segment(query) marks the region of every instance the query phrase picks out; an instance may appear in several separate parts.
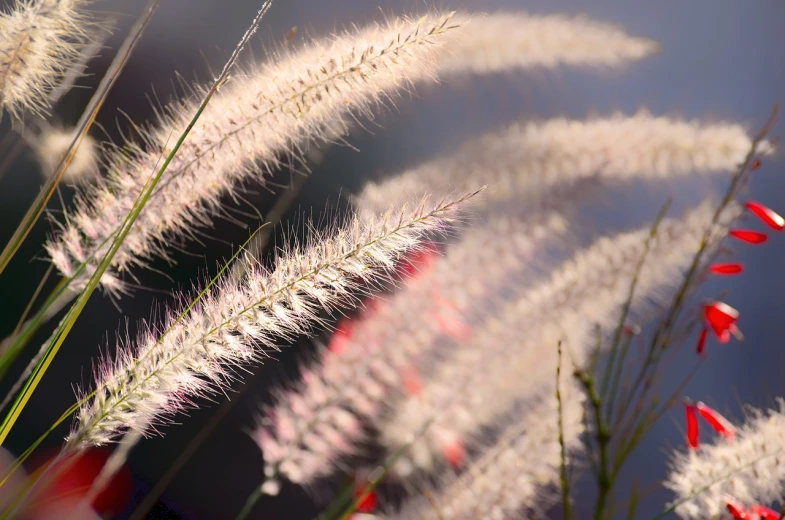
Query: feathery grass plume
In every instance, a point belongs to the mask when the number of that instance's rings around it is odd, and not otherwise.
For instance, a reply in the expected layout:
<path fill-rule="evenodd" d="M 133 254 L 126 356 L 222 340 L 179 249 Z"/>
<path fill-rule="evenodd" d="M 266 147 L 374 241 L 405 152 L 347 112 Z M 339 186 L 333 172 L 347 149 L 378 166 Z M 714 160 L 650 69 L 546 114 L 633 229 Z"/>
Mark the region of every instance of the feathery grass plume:
<path fill-rule="evenodd" d="M 478 228 L 471 229 L 459 240 L 448 247 L 443 258 L 413 278 L 387 301 L 374 300 L 372 309 L 354 323 L 346 323 L 334 334 L 318 365 L 304 371 L 301 383 L 279 393 L 276 403 L 259 421 L 253 436 L 263 453 L 266 482 L 262 485 L 265 493 L 276 494 L 279 488 L 278 479 L 283 476 L 295 483 L 306 484 L 321 476 L 331 473 L 338 458 L 355 452 L 365 433 L 363 423 L 378 419 L 403 386 L 417 386 L 419 360 L 428 355 L 440 335 L 463 334 L 469 314 L 489 293 L 500 288 L 516 273 L 533 264 L 536 248 L 564 231 L 565 224 L 560 214 L 553 214 L 537 222 L 522 222 L 500 217 Z"/>
<path fill-rule="evenodd" d="M 680 517 L 693 519 L 716 518 L 726 511 L 725 500 L 729 495 L 742 502 L 750 504 L 780 502 L 785 494 L 785 400 L 778 399 L 778 409 L 768 411 L 752 410 L 745 425 L 737 429 L 733 439 L 718 438 L 714 444 L 704 444 L 698 452 L 691 450 L 686 453 L 676 453 L 671 463 L 671 471 L 664 485 L 676 494 L 675 511 Z"/>
<path fill-rule="evenodd" d="M 0 13 L 0 115 L 4 109 L 15 116 L 21 116 L 23 111 L 39 112 L 47 108 L 49 94 L 58 84 L 74 60 L 78 58 L 82 47 L 87 41 L 91 25 L 82 10 L 91 0 L 18 0 L 8 12 Z"/>
<path fill-rule="evenodd" d="M 241 284 L 226 277 L 204 294 L 180 320 L 173 312 L 161 327 L 147 327 L 134 344 L 119 345 L 116 358 L 103 360 L 96 369 L 96 390 L 78 412 L 78 419 L 67 441 L 68 450 L 111 442 L 128 430 L 152 433 L 154 421 L 167 418 L 190 405 L 192 397 L 211 393 L 226 387 L 238 367 L 258 359 L 263 352 L 259 347 L 271 347 L 275 338 L 288 338 L 307 331 L 321 309 L 333 309 L 350 302 L 361 281 L 372 281 L 388 275 L 398 256 L 416 247 L 422 235 L 443 230 L 457 207 L 471 195 L 426 207 L 426 200 L 412 210 L 404 207 L 373 220 L 353 219 L 333 233 L 315 239 L 305 247 L 294 247 L 280 254 L 272 271 L 257 265 L 250 269 Z"/>
<path fill-rule="evenodd" d="M 617 114 L 610 117 L 585 121 L 563 119 L 515 124 L 500 132 L 494 132 L 462 145 L 456 153 L 427 163 L 378 183 L 369 183 L 354 200 L 356 206 L 363 214 L 378 211 L 394 201 L 400 202 L 417 193 L 439 193 L 452 190 L 457 186 L 470 187 L 487 184 L 489 189 L 482 202 L 488 205 L 499 199 L 526 197 L 539 204 L 549 189 L 562 188 L 586 178 L 623 180 L 635 178 L 661 179 L 698 173 L 735 171 L 750 149 L 752 141 L 742 126 L 729 123 L 704 124 L 697 121 L 681 121 L 666 117 L 654 117 L 643 110 L 632 116 Z M 759 150 L 764 153 L 772 153 L 772 147 L 766 143 Z"/>
<path fill-rule="evenodd" d="M 418 470 L 431 471 L 437 461 L 447 460 L 464 449 L 473 436 L 505 414 L 520 400 L 533 399 L 550 390 L 549 382 L 557 364 L 557 343 L 563 339 L 576 364 L 581 365 L 596 339 L 592 333 L 593 326 L 599 326 L 607 332 L 617 324 L 619 312 L 627 299 L 630 281 L 634 275 L 643 252 L 650 228 L 602 238 L 555 271 L 549 280 L 506 302 L 501 310 L 490 312 L 485 326 L 469 338 L 455 343 L 449 350 L 451 356 L 437 367 L 422 389 L 397 406 L 393 415 L 380 426 L 382 443 L 391 454 L 408 445 L 412 445 L 392 470 L 401 477 Z M 682 218 L 665 219 L 658 229 L 639 279 L 633 309 L 639 312 L 644 303 L 661 300 L 657 293 L 678 279 L 680 271 L 689 265 L 714 214 L 714 209 L 708 201 Z M 720 224 L 711 232 L 715 240 L 726 233 L 726 227 Z M 739 210 L 734 205 L 723 217 L 734 218 Z M 419 431 L 428 423 L 428 430 L 414 441 Z"/>
<path fill-rule="evenodd" d="M 41 165 L 41 173 L 46 177 L 53 175 L 70 148 L 74 138 L 73 129 L 60 129 L 52 127 L 42 131 L 41 135 L 34 138 L 33 146 L 38 160 Z M 76 153 L 64 173 L 62 179 L 67 182 L 74 183 L 87 182 L 96 178 L 99 174 L 98 165 L 98 153 L 96 140 L 86 134 L 82 139 Z"/>
<path fill-rule="evenodd" d="M 116 292 L 121 289 L 119 274 L 135 265 L 142 265 L 156 255 L 166 257 L 166 248 L 178 236 L 195 227 L 209 224 L 213 216 L 220 211 L 220 196 L 233 191 L 237 183 L 260 171 L 270 171 L 281 164 L 280 153 L 298 154 L 304 141 L 321 139 L 351 113 L 372 117 L 372 108 L 391 97 L 413 79 L 432 75 L 434 56 L 446 32 L 453 28 L 451 15 L 429 15 L 417 20 L 402 18 L 340 35 L 324 42 L 314 42 L 271 62 L 237 75 L 212 100 L 174 158 L 162 181 L 114 258 L 113 263 L 102 282 L 104 288 Z M 86 258 L 88 266 L 71 285 L 78 289 L 91 274 L 115 230 L 119 227 L 162 154 L 169 154 L 171 135 L 180 135 L 196 109 L 193 101 L 171 104 L 160 116 L 158 125 L 143 132 L 143 144 L 130 143 L 110 153 L 106 159 L 108 172 L 106 183 L 87 191 L 59 234 L 47 243 L 46 251 L 62 274 L 71 278 Z"/>
<path fill-rule="evenodd" d="M 439 61 L 439 75 L 447 77 L 452 73 L 464 73 L 468 71 L 478 74 L 496 73 L 517 69 L 540 67 L 553 68 L 560 65 L 595 66 L 616 67 L 631 61 L 641 59 L 657 51 L 659 45 L 651 39 L 628 36 L 620 27 L 605 23 L 597 22 L 584 17 L 567 17 L 560 15 L 532 15 L 522 12 L 499 12 L 484 16 L 473 17 L 470 24 L 463 26 L 450 37 L 452 41 Z"/>
<path fill-rule="evenodd" d="M 554 483 L 558 481 L 561 458 L 561 447 L 559 441 L 559 413 L 556 399 L 551 395 L 516 412 L 517 420 L 505 429 L 496 442 L 478 459 L 470 463 L 466 471 L 439 490 L 432 492 L 430 498 L 418 497 L 407 502 L 395 518 L 404 519 L 437 520 L 441 519 L 460 520 L 519 518 L 529 518 L 528 511 L 532 511 L 535 517 L 551 503 Z M 566 397 L 563 401 L 562 416 L 565 447 L 568 456 L 580 448 L 580 437 L 583 432 L 583 395 L 574 384 L 564 382 L 562 387 Z"/>

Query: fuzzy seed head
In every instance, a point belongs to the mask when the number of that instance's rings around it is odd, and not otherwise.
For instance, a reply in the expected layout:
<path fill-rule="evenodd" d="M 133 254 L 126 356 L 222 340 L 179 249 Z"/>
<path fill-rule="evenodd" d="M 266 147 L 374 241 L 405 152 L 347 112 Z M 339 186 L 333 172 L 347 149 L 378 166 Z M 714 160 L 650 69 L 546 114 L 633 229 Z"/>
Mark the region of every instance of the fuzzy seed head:
<path fill-rule="evenodd" d="M 39 112 L 47 108 L 47 96 L 58 83 L 86 41 L 90 26 L 82 10 L 90 0 L 18 0 L 8 12 L 0 13 L 0 113 L 5 110 L 18 117 L 25 111 Z"/>
<path fill-rule="evenodd" d="M 151 257 L 166 256 L 166 248 L 191 228 L 209 225 L 214 214 L 219 213 L 222 195 L 233 192 L 240 182 L 256 175 L 263 180 L 264 174 L 286 164 L 281 155 L 297 156 L 307 142 L 330 139 L 337 124 L 359 116 L 371 117 L 373 108 L 384 103 L 412 81 L 432 76 L 434 56 L 451 24 L 449 15 L 428 15 L 418 20 L 394 19 L 383 25 L 376 24 L 289 52 L 271 62 L 234 75 L 232 80 L 214 96 L 169 166 L 161 182 L 123 242 L 107 272 L 116 279 L 133 266 L 143 266 Z M 143 143 L 131 143 L 113 149 L 106 158 L 108 177 L 105 183 L 86 192 L 62 231 L 47 243 L 46 250 L 64 275 L 73 274 L 80 262 L 66 240 L 73 227 L 89 260 L 85 269 L 71 285 L 77 289 L 82 287 L 111 243 L 108 239 L 119 228 L 150 176 L 159 166 L 160 158 L 169 154 L 176 139 L 187 127 L 197 107 L 196 102 L 173 103 L 161 115 L 157 126 L 144 132 Z"/>
<path fill-rule="evenodd" d="M 489 205 L 498 200 L 522 200 L 538 209 L 540 205 L 551 204 L 545 194 L 588 178 L 615 180 L 629 180 L 637 178 L 656 180 L 696 174 L 732 172 L 742 163 L 753 142 L 741 125 L 728 123 L 707 124 L 696 121 L 682 121 L 667 117 L 655 117 L 642 110 L 633 116 L 617 114 L 607 118 L 584 121 L 563 119 L 515 124 L 500 132 L 494 132 L 462 145 L 456 153 L 427 163 L 384 181 L 367 185 L 353 201 L 361 213 L 372 213 L 395 201 L 399 203 L 418 193 L 447 193 L 459 186 L 469 190 L 475 185 L 487 184 L 489 189 L 482 202 Z M 774 150 L 767 142 L 759 149 L 763 153 L 770 153 Z"/>
<path fill-rule="evenodd" d="M 34 147 L 38 161 L 41 165 L 41 173 L 46 177 L 54 175 L 62 160 L 68 152 L 74 138 L 73 131 L 53 128 L 44 132 L 38 139 Z M 62 180 L 69 183 L 77 183 L 86 182 L 95 178 L 98 174 L 98 153 L 96 140 L 86 134 L 82 139 L 77 150 L 68 167 L 63 174 Z"/>
<path fill-rule="evenodd" d="M 537 67 L 554 68 L 560 65 L 599 67 L 617 67 L 653 54 L 659 47 L 654 41 L 630 36 L 618 27 L 581 17 L 571 18 L 559 15 L 531 15 L 521 12 L 498 12 L 485 16 L 477 16 L 449 37 L 453 40 L 445 49 L 444 57 L 439 60 L 439 74 L 444 77 L 469 72 L 480 74 L 496 73 Z"/>
<path fill-rule="evenodd" d="M 411 499 L 395 517 L 402 520 L 412 518 L 426 520 L 453 519 L 457 520 L 527 518 L 526 510 L 546 509 L 554 492 L 553 484 L 557 482 L 561 460 L 561 447 L 559 443 L 559 412 L 554 393 L 516 412 L 518 419 L 512 422 L 478 460 L 473 461 L 463 473 L 437 491 L 432 491 L 430 499 L 419 498 Z M 561 390 L 563 394 L 561 416 L 566 452 L 569 457 L 581 447 L 580 437 L 583 432 L 583 394 L 572 382 L 563 382 Z"/>
<path fill-rule="evenodd" d="M 374 300 L 372 306 L 350 326 L 342 324 L 322 354 L 318 364 L 304 372 L 301 382 L 292 388 L 279 392 L 275 406 L 260 417 L 254 436 L 264 455 L 266 478 L 275 483 L 280 476 L 304 485 L 331 472 L 340 457 L 356 452 L 366 432 L 363 423 L 377 421 L 399 395 L 402 386 L 417 390 L 418 368 L 438 343 L 437 339 L 446 334 L 465 334 L 473 316 L 472 309 L 505 283 L 509 283 L 512 273 L 520 273 L 533 264 L 534 251 L 549 239 L 554 239 L 565 231 L 564 219 L 558 214 L 552 214 L 541 221 L 524 223 L 501 217 L 492 220 L 480 229 L 470 229 L 446 250 L 444 257 L 420 267 L 402 288 L 386 301 Z M 314 435 L 328 442 L 308 442 Z"/>
<path fill-rule="evenodd" d="M 382 441 L 389 453 L 396 453 L 410 442 L 425 424 L 430 424 L 427 431 L 402 457 L 404 463 L 393 469 L 401 478 L 416 470 L 433 471 L 436 464 L 443 459 L 447 443 L 454 439 L 466 442 L 478 435 L 482 428 L 493 424 L 520 400 L 532 400 L 551 393 L 550 381 L 557 365 L 557 343 L 564 341 L 578 365 L 583 361 L 594 343 L 593 326 L 599 326 L 607 332 L 616 325 L 619 312 L 627 297 L 630 283 L 644 250 L 649 228 L 603 238 L 555 271 L 550 279 L 527 290 L 487 316 L 483 328 L 466 340 L 454 342 L 447 350 L 450 354 L 430 376 L 428 382 L 420 392 L 407 398 L 381 427 Z M 707 203 L 681 218 L 664 220 L 651 243 L 645 266 L 639 277 L 632 312 L 639 312 L 647 301 L 662 301 L 665 291 L 688 265 L 698 250 L 701 239 L 714 214 L 712 205 Z M 712 241 L 722 235 L 723 226 L 717 226 Z M 733 207 L 726 215 L 736 214 L 739 208 Z"/>
<path fill-rule="evenodd" d="M 665 483 L 666 487 L 675 493 L 676 513 L 683 518 L 693 519 L 714 518 L 719 516 L 726 510 L 725 499 L 729 495 L 746 504 L 767 504 L 779 501 L 785 492 L 785 401 L 780 399 L 778 409 L 767 411 L 751 410 L 746 424 L 738 429 L 732 439 L 719 436 L 713 444 L 702 444 L 700 451 L 690 450 L 686 453 L 676 453 L 671 462 L 671 471 Z"/>
<path fill-rule="evenodd" d="M 104 359 L 95 371 L 96 393 L 80 408 L 76 422 L 67 442 L 67 448 L 75 449 L 112 442 L 129 429 L 148 434 L 155 432 L 154 425 L 191 406 L 193 398 L 213 393 L 225 388 L 236 375 L 237 368 L 257 360 L 280 338 L 286 339 L 309 331 L 322 309 L 333 310 L 350 302 L 359 283 L 389 276 L 398 256 L 417 247 L 423 235 L 443 230 L 456 206 L 465 199 L 399 209 L 373 221 L 353 219 L 333 233 L 316 239 L 304 247 L 295 247 L 280 254 L 273 271 L 254 264 L 250 257 L 243 260 L 253 264 L 242 282 L 226 277 L 210 288 L 180 320 L 173 311 L 161 327 L 147 327 L 134 344 L 119 344 L 115 359 Z"/>

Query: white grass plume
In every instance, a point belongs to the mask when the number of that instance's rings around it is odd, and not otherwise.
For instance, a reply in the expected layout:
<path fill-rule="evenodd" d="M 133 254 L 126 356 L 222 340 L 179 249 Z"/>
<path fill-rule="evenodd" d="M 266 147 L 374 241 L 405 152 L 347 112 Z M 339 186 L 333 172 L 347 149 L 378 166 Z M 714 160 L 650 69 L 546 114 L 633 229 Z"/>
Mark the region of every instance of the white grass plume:
<path fill-rule="evenodd" d="M 26 111 L 37 113 L 47 109 L 49 95 L 62 79 L 88 39 L 88 33 L 94 29 L 85 15 L 84 8 L 91 0 L 17 0 L 11 9 L 0 14 L 0 114 L 5 110 L 17 117 Z"/>
<path fill-rule="evenodd" d="M 610 24 L 593 21 L 585 17 L 566 17 L 562 15 L 532 15 L 522 12 L 497 12 L 486 16 L 473 16 L 471 22 L 464 25 L 448 37 L 453 40 L 446 46 L 438 68 L 439 75 L 448 78 L 452 75 L 465 73 L 486 74 L 538 67 L 551 68 L 561 65 L 573 66 L 616 67 L 645 57 L 655 52 L 659 46 L 650 39 L 629 36 L 622 29 Z"/>
<path fill-rule="evenodd" d="M 551 375 L 556 370 L 558 342 L 563 339 L 576 364 L 581 364 L 595 341 L 592 331 L 595 324 L 608 332 L 618 321 L 619 312 L 627 298 L 630 284 L 644 250 L 649 228 L 601 239 L 556 270 L 549 279 L 503 305 L 499 312 L 491 311 L 485 325 L 467 340 L 453 344 L 451 356 L 438 367 L 420 392 L 409 397 L 396 408 L 394 414 L 380 427 L 382 443 L 391 454 L 410 443 L 425 424 L 430 423 L 427 431 L 412 444 L 392 471 L 403 477 L 417 470 L 430 471 L 459 447 L 465 448 L 484 427 L 492 425 L 520 400 L 533 399 L 551 390 Z M 632 311 L 640 311 L 642 305 L 651 300 L 662 301 L 659 292 L 675 283 L 698 251 L 702 237 L 714 214 L 711 204 L 705 203 L 682 218 L 670 218 L 661 222 L 638 280 Z M 717 226 L 713 234 L 714 239 L 724 236 L 725 226 Z M 729 218 L 735 214 L 737 207 L 724 214 Z"/>
<path fill-rule="evenodd" d="M 530 518 L 526 511 L 534 511 L 534 519 L 549 504 L 554 493 L 553 484 L 558 481 L 561 458 L 561 447 L 559 443 L 559 414 L 555 392 L 518 411 L 518 419 L 504 429 L 500 436 L 478 460 L 473 461 L 465 471 L 437 491 L 432 491 L 429 498 L 420 497 L 409 500 L 394 517 L 400 519 L 440 520 Z M 581 447 L 580 436 L 584 432 L 583 418 L 583 394 L 572 381 L 562 382 L 562 420 L 566 452 L 568 458 Z M 555 372 L 548 374 L 553 380 L 550 387 L 555 388 Z"/>
<path fill-rule="evenodd" d="M 743 503 L 752 504 L 769 504 L 780 501 L 785 493 L 785 401 L 779 399 L 777 408 L 769 411 L 751 410 L 744 426 L 738 428 L 732 441 L 718 437 L 715 443 L 702 445 L 699 452 L 693 450 L 676 453 L 671 461 L 670 472 L 664 485 L 676 494 L 675 511 L 681 518 L 698 519 L 718 517 L 726 511 L 725 498 L 729 495 Z"/>
<path fill-rule="evenodd" d="M 44 177 L 49 177 L 55 174 L 59 165 L 69 151 L 75 136 L 74 129 L 63 129 L 51 127 L 44 129 L 38 137 L 30 138 L 37 158 L 41 166 L 41 172 Z M 74 184 L 88 182 L 95 179 L 99 175 L 98 160 L 98 146 L 94 138 L 86 134 L 82 139 L 76 152 L 63 174 L 63 181 Z"/>
<path fill-rule="evenodd" d="M 501 199 L 528 199 L 538 204 L 546 200 L 547 190 L 566 186 L 586 178 L 621 180 L 639 178 L 656 180 L 695 174 L 732 172 L 742 163 L 753 142 L 741 125 L 729 123 L 704 123 L 652 116 L 643 110 L 632 116 L 617 115 L 585 121 L 571 120 L 562 118 L 541 122 L 519 123 L 464 144 L 453 153 L 377 183 L 368 184 L 353 201 L 361 213 L 373 213 L 394 202 L 400 202 L 417 193 L 448 193 L 458 187 L 465 189 L 486 184 L 490 187 L 482 203 L 490 205 Z M 772 147 L 765 142 L 759 151 L 771 154 Z"/>
<path fill-rule="evenodd" d="M 372 308 L 352 324 L 346 324 L 335 333 L 318 364 L 304 371 L 301 383 L 279 393 L 276 403 L 260 420 L 253 436 L 263 452 L 266 478 L 263 489 L 267 494 L 277 494 L 278 478 L 284 477 L 295 483 L 306 484 L 333 471 L 338 458 L 356 452 L 365 434 L 363 423 L 378 420 L 411 377 L 418 378 L 419 361 L 430 354 L 440 336 L 452 333 L 451 327 L 463 328 L 473 309 L 479 307 L 487 296 L 526 268 L 532 268 L 538 247 L 565 234 L 565 223 L 560 214 L 554 213 L 538 222 L 523 222 L 501 217 L 468 231 L 459 240 L 448 247 L 443 258 L 438 259 L 435 264 L 419 273 L 387 301 L 374 300 Z"/>
<path fill-rule="evenodd" d="M 281 164 L 281 154 L 299 155 L 300 148 L 309 140 L 320 141 L 339 122 L 351 117 L 372 115 L 372 107 L 387 101 L 413 80 L 433 75 L 433 60 L 445 33 L 452 28 L 451 15 L 431 15 L 418 19 L 396 19 L 304 46 L 269 63 L 238 74 L 212 99 L 170 165 L 161 182 L 118 251 L 102 281 L 103 288 L 115 292 L 122 290 L 121 273 L 154 257 L 165 256 L 167 247 L 194 227 L 208 225 L 219 210 L 221 195 L 232 193 L 238 183 L 256 173 L 273 170 Z M 46 244 L 46 251 L 62 274 L 71 278 L 80 264 L 87 259 L 87 267 L 71 285 L 78 289 L 84 284 L 111 243 L 109 239 L 120 226 L 162 155 L 166 156 L 195 111 L 195 101 L 171 104 L 160 116 L 158 126 L 143 131 L 143 143 L 128 143 L 110 152 L 106 158 L 108 177 L 105 183 L 87 191 L 58 234 Z"/>
<path fill-rule="evenodd" d="M 227 277 L 217 283 L 179 321 L 173 312 L 161 326 L 147 327 L 134 344 L 119 345 L 115 359 L 104 359 L 96 369 L 96 390 L 79 410 L 77 420 L 67 442 L 68 450 L 112 442 L 129 429 L 153 434 L 155 424 L 191 405 L 191 398 L 223 389 L 239 367 L 260 358 L 265 348 L 272 348 L 275 338 L 287 338 L 307 331 L 321 309 L 332 309 L 351 303 L 353 292 L 362 282 L 387 276 L 399 255 L 417 246 L 423 234 L 440 231 L 465 197 L 453 202 L 442 202 L 426 208 L 425 203 L 410 210 L 405 207 L 370 221 L 354 218 L 335 232 L 316 239 L 305 247 L 295 247 L 280 254 L 272 271 L 253 264 L 242 283 Z"/>

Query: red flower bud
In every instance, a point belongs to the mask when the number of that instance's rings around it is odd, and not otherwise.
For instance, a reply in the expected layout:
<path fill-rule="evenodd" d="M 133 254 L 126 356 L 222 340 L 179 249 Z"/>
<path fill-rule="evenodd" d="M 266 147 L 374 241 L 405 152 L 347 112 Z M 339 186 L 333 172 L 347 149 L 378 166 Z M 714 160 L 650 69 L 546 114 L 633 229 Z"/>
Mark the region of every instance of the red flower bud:
<path fill-rule="evenodd" d="M 714 302 L 704 305 L 704 312 L 705 318 L 708 324 L 722 343 L 727 343 L 730 339 L 731 334 L 739 337 L 741 334 L 736 324 L 739 318 L 739 311 L 722 302 Z"/>
<path fill-rule="evenodd" d="M 781 518 L 781 514 L 767 507 L 761 505 L 757 505 L 750 508 L 750 513 L 756 516 L 760 520 L 778 520 Z"/>
<path fill-rule="evenodd" d="M 731 439 L 735 436 L 735 429 L 731 423 L 716 411 L 706 405 L 702 402 L 697 402 L 695 407 L 702 417 L 721 435 L 726 438 Z"/>
<path fill-rule="evenodd" d="M 696 406 L 687 403 L 685 406 L 686 413 L 687 437 L 688 444 L 693 451 L 699 448 L 699 429 L 696 412 Z"/>
<path fill-rule="evenodd" d="M 708 329 L 704 327 L 701 332 L 698 342 L 697 347 L 697 352 L 699 355 L 704 353 L 705 347 L 705 346 L 708 334 Z"/>
<path fill-rule="evenodd" d="M 743 266 L 739 263 L 725 263 L 723 264 L 715 264 L 710 266 L 709 269 L 711 273 L 719 275 L 733 275 L 741 273 L 743 270 Z"/>
<path fill-rule="evenodd" d="M 735 520 L 751 520 L 749 515 L 742 504 L 730 497 L 726 497 L 726 507 L 727 509 Z"/>
<path fill-rule="evenodd" d="M 750 230 L 740 229 L 734 229 L 729 232 L 730 235 L 739 240 L 752 244 L 760 244 L 766 242 L 768 238 L 766 234 Z"/>
<path fill-rule="evenodd" d="M 769 208 L 755 201 L 748 201 L 745 206 L 751 212 L 767 225 L 773 229 L 781 232 L 785 227 L 785 218 Z"/>

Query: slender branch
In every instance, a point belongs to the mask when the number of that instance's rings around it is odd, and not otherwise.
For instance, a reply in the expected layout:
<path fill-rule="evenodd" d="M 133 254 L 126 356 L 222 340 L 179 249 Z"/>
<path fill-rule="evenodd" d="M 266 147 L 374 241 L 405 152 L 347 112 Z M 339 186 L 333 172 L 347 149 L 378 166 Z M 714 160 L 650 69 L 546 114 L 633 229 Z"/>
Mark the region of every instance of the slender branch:
<path fill-rule="evenodd" d="M 565 443 L 561 383 L 562 355 L 562 341 L 558 342 L 558 359 L 556 373 L 556 397 L 558 405 L 558 424 L 559 432 L 558 437 L 560 448 L 560 482 L 561 486 L 564 515 L 565 520 L 572 518 L 572 508 L 570 498 L 570 486 L 569 477 L 567 473 L 567 459 Z"/>

